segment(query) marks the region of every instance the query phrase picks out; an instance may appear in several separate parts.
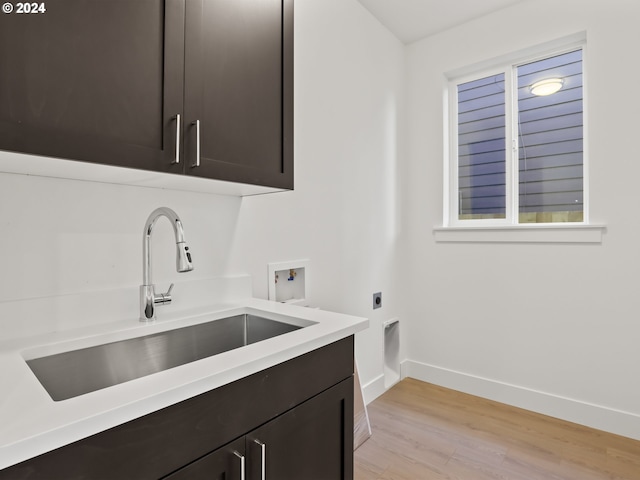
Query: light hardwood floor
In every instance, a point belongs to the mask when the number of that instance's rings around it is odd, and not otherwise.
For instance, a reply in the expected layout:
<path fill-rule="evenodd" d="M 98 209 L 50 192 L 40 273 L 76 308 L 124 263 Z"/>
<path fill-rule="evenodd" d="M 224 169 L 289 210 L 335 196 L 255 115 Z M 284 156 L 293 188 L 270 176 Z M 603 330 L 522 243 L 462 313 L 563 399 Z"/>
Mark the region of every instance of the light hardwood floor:
<path fill-rule="evenodd" d="M 640 480 L 640 442 L 523 410 L 411 379 L 405 379 L 374 401 L 368 407 L 373 436 L 355 451 L 355 480 L 418 480 L 437 479 L 480 480 L 490 479 L 527 480 Z"/>

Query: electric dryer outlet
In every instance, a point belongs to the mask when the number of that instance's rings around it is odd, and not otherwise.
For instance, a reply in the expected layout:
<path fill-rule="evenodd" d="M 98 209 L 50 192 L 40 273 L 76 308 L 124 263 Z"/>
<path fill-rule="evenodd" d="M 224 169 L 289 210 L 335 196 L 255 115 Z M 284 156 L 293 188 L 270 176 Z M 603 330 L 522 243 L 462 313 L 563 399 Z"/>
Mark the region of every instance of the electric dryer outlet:
<path fill-rule="evenodd" d="M 373 294 L 373 309 L 376 309 L 381 308 L 382 304 L 382 297 L 381 299 L 382 293 L 380 292 L 378 292 Z"/>

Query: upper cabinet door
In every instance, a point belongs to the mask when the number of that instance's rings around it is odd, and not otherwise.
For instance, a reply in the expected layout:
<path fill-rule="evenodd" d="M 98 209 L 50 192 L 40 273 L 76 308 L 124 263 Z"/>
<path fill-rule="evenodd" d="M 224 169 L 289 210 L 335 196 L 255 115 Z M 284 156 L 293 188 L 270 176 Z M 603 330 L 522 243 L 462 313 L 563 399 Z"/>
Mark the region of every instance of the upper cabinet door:
<path fill-rule="evenodd" d="M 185 62 L 185 170 L 186 174 L 238 182 L 284 188 L 293 188 L 293 0 L 187 0 L 186 5 Z"/>
<path fill-rule="evenodd" d="M 184 0 L 58 0 L 44 3 L 46 11 L 28 14 L 11 13 L 0 15 L 0 149 L 99 163 L 180 173 L 183 165 L 173 165 L 180 133 L 174 116 L 183 111 Z"/>

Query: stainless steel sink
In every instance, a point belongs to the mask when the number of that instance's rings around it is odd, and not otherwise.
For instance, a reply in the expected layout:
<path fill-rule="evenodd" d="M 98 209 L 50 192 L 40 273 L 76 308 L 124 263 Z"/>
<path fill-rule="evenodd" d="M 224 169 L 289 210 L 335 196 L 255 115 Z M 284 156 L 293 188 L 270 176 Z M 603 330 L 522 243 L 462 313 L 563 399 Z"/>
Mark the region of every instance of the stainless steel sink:
<path fill-rule="evenodd" d="M 249 314 L 242 314 L 196 325 L 136 338 L 129 339 L 27 360 L 27 364 L 54 401 L 64 400 L 195 361 L 296 330 L 302 327 Z"/>

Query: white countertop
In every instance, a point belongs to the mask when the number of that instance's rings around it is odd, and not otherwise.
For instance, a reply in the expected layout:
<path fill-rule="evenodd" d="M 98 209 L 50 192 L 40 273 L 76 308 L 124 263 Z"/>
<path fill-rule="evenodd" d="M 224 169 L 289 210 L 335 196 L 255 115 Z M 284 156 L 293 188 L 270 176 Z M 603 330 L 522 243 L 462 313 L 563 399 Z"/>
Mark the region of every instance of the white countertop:
<path fill-rule="evenodd" d="M 46 333 L 24 338 L 17 338 L 0 343 L 0 449 L 0 469 L 4 468 L 221 386 L 293 358 L 368 328 L 368 319 L 308 308 L 249 298 L 244 300 L 201 307 L 179 315 L 164 315 L 152 324 L 144 324 L 132 318 L 118 322 L 101 324 L 54 333 Z M 303 325 L 314 324 L 289 333 L 177 367 L 63 401 L 53 401 L 29 368 L 24 360 L 154 333 L 204 322 L 242 313 L 252 313 L 288 323 Z"/>

